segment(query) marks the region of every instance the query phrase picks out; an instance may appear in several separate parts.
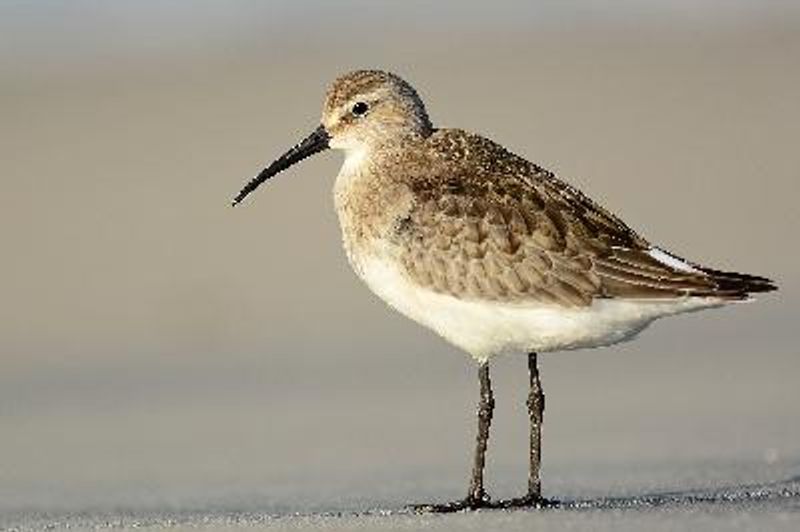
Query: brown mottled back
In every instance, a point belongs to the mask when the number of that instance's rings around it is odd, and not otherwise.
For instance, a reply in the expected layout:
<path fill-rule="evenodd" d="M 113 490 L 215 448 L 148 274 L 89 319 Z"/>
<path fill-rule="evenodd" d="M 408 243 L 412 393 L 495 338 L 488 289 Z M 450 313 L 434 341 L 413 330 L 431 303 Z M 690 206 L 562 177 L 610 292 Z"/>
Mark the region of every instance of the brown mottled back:
<path fill-rule="evenodd" d="M 516 303 L 534 302 L 586 307 L 595 298 L 664 298 L 685 295 L 700 296 L 737 297 L 739 292 L 723 290 L 715 280 L 701 271 L 689 272 L 669 267 L 649 255 L 649 243 L 600 206 L 544 169 L 508 152 L 497 144 L 482 137 L 457 130 L 437 130 L 424 141 L 425 147 L 417 152 L 428 154 L 424 161 L 405 167 L 411 169 L 405 179 L 414 199 L 412 209 L 396 223 L 393 239 L 406 272 L 416 282 L 433 290 L 463 298 L 486 299 Z"/>

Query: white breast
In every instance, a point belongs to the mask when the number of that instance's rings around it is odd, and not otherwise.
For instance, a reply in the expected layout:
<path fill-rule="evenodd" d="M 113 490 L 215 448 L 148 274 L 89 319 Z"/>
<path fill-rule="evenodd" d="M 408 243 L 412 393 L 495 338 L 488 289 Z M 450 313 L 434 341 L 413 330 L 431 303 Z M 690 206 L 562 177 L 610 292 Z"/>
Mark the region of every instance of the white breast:
<path fill-rule="evenodd" d="M 667 301 L 651 300 L 596 300 L 591 306 L 583 308 L 563 308 L 551 305 L 535 304 L 511 304 L 492 301 L 462 300 L 449 295 L 437 293 L 415 284 L 398 269 L 394 261 L 373 255 L 368 257 L 350 257 L 357 272 L 374 292 L 391 306 L 406 316 L 431 329 L 478 360 L 486 360 L 495 355 L 512 352 L 542 352 L 604 346 L 630 339 L 659 317 L 723 305 L 719 299 L 685 298 Z"/>

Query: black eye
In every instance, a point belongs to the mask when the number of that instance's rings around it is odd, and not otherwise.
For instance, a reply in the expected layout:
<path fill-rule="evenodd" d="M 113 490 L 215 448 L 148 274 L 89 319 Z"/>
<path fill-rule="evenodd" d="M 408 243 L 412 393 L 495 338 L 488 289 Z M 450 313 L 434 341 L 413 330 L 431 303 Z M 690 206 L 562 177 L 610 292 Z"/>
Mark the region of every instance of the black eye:
<path fill-rule="evenodd" d="M 357 116 L 360 116 L 365 114 L 368 110 L 368 105 L 364 102 L 358 101 L 360 102 L 355 103 L 352 108 L 352 113 Z"/>

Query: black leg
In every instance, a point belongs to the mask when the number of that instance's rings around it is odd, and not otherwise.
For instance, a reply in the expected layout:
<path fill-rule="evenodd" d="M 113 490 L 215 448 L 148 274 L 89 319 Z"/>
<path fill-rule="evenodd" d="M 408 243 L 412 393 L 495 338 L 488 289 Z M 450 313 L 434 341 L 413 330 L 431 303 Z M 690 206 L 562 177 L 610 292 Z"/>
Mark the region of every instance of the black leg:
<path fill-rule="evenodd" d="M 494 401 L 489 373 L 488 361 L 480 364 L 479 369 L 480 391 L 480 398 L 477 411 L 478 417 L 478 429 L 472 474 L 468 493 L 465 499 L 451 503 L 436 505 L 424 505 L 414 506 L 415 510 L 441 513 L 452 512 L 491 506 L 490 499 L 485 491 L 483 482 L 485 465 L 485 457 L 488 444 L 489 435 L 495 402 Z"/>
<path fill-rule="evenodd" d="M 484 489 L 483 478 L 485 466 L 485 456 L 488 444 L 489 434 L 495 404 L 491 387 L 488 362 L 483 362 L 479 368 L 480 390 L 480 399 L 477 412 L 478 416 L 478 429 L 473 469 L 468 498 L 477 503 L 484 503 L 489 501 Z"/>
<path fill-rule="evenodd" d="M 541 500 L 541 481 L 540 477 L 541 463 L 541 442 L 543 418 L 545 403 L 545 399 L 541 384 L 536 353 L 530 353 L 528 359 L 529 376 L 530 386 L 527 402 L 530 424 L 529 459 L 528 499 L 534 502 Z"/>
<path fill-rule="evenodd" d="M 530 386 L 527 402 L 530 423 L 529 444 L 529 469 L 528 488 L 525 496 L 519 498 L 498 502 L 497 506 L 502 508 L 531 507 L 539 508 L 556 506 L 556 502 L 544 500 L 541 495 L 541 444 L 543 417 L 545 402 L 538 366 L 537 353 L 530 353 L 528 357 L 529 381 Z"/>
<path fill-rule="evenodd" d="M 519 498 L 492 502 L 484 490 L 483 477 L 485 466 L 485 459 L 494 407 L 494 401 L 489 374 L 488 362 L 481 364 L 479 368 L 480 390 L 480 400 L 478 406 L 478 430 L 472 475 L 468 495 L 464 500 L 438 505 L 419 505 L 412 508 L 417 511 L 442 513 L 481 508 L 509 509 L 514 508 L 550 508 L 558 506 L 558 502 L 541 498 L 541 438 L 545 401 L 538 368 L 537 353 L 530 353 L 528 359 L 529 378 L 530 386 L 527 402 L 530 424 L 529 449 L 529 474 L 527 495 Z"/>

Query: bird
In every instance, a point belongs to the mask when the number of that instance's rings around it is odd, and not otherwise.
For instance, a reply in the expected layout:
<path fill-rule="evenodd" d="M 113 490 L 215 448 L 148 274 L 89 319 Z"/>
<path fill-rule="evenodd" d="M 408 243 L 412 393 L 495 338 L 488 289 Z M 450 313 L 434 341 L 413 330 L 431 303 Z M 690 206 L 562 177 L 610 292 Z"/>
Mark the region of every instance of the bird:
<path fill-rule="evenodd" d="M 712 269 L 683 258 L 647 240 L 606 209 L 550 171 L 515 154 L 490 139 L 464 130 L 434 127 L 419 93 L 399 75 L 382 70 L 354 70 L 335 79 L 326 90 L 320 126 L 247 182 L 232 203 L 238 205 L 264 182 L 304 159 L 329 148 L 344 151 L 344 161 L 332 187 L 346 257 L 358 277 L 392 308 L 433 331 L 471 356 L 477 366 L 479 386 L 478 423 L 472 469 L 466 497 L 449 503 L 415 505 L 420 511 L 447 512 L 497 507 L 539 508 L 554 502 L 542 497 L 540 472 L 544 397 L 537 359 L 541 353 L 607 346 L 630 340 L 658 318 L 712 308 L 751 298 L 751 294 L 777 290 L 776 282 L 761 276 Z M 484 488 L 485 459 L 495 403 L 489 374 L 490 360 L 505 354 L 527 354 L 529 385 L 527 407 L 530 421 L 527 490 L 521 497 L 495 502 Z"/>

